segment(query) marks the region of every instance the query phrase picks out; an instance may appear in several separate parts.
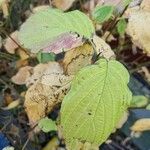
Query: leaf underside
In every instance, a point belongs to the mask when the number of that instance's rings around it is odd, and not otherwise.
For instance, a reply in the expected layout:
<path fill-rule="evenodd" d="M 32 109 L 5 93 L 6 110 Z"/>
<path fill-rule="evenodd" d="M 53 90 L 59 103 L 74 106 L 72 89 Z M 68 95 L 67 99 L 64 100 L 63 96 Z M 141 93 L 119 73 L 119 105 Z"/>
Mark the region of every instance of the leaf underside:
<path fill-rule="evenodd" d="M 19 33 L 19 37 L 20 43 L 30 50 L 35 53 L 47 46 L 49 45 L 49 43 L 56 39 L 56 38 L 62 34 L 67 33 L 73 32 L 74 33 L 78 33 L 81 37 L 83 36 L 87 38 L 90 38 L 94 32 L 94 28 L 92 22 L 85 14 L 77 10 L 65 13 L 61 11 L 54 9 L 53 9 L 47 8 L 49 9 L 39 11 L 31 16 L 22 26 Z"/>
<path fill-rule="evenodd" d="M 83 143 L 87 142 L 97 146 L 103 143 L 114 129 L 116 125 L 119 121 L 125 111 L 130 104 L 131 97 L 131 93 L 127 85 L 129 81 L 129 76 L 128 72 L 123 65 L 118 62 L 114 60 L 108 61 L 104 59 L 100 59 L 96 64 L 84 68 L 80 71 L 78 73 L 73 80 L 71 88 L 69 92 L 65 97 L 62 104 L 61 111 L 61 122 L 64 138 L 65 136 L 66 143 L 69 149 L 76 149 L 78 141 L 79 142 Z"/>

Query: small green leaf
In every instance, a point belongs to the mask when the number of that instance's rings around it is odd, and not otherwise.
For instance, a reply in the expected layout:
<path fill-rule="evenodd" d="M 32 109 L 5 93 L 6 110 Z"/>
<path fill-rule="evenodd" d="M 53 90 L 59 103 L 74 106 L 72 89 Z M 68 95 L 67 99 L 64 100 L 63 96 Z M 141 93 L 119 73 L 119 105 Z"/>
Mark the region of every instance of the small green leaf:
<path fill-rule="evenodd" d="M 75 150 L 77 142 L 85 143 L 87 142 L 97 147 L 104 142 L 113 131 L 127 109 L 130 105 L 130 102 L 132 98 L 132 94 L 128 87 L 129 77 L 129 73 L 123 65 L 117 61 L 113 60 L 108 61 L 105 59 L 100 59 L 96 64 L 86 67 L 82 69 L 77 74 L 72 82 L 71 88 L 69 92 L 65 97 L 62 103 L 61 108 L 61 123 L 63 131 L 64 138 L 65 138 L 68 149 Z"/>
<path fill-rule="evenodd" d="M 148 110 L 150 110 L 150 104 L 148 104 L 146 108 Z"/>
<path fill-rule="evenodd" d="M 46 117 L 42 119 L 41 119 L 38 124 L 39 128 L 44 132 L 56 131 L 57 129 L 57 127 L 54 121 L 53 121 L 47 117 Z"/>
<path fill-rule="evenodd" d="M 61 35 L 65 33 L 71 33 L 69 32 L 78 33 L 81 37 L 83 36 L 88 39 L 89 37 L 90 39 L 95 31 L 95 30 L 93 26 L 92 21 L 83 13 L 77 10 L 69 12 L 64 13 L 55 9 L 48 8 L 48 9 L 43 10 L 39 11 L 31 16 L 21 27 L 19 34 L 19 39 L 21 44 L 28 49 L 32 51 L 30 52 L 36 53 L 43 49 L 43 48 L 48 47 L 50 43 Z"/>
<path fill-rule="evenodd" d="M 144 107 L 148 104 L 148 98 L 142 95 L 137 95 L 139 96 L 133 96 L 131 103 L 131 107 L 137 107 L 135 108 Z"/>
<path fill-rule="evenodd" d="M 102 6 L 97 6 L 94 10 L 92 14 L 93 16 L 93 20 L 94 18 L 97 22 L 102 23 L 108 20 L 108 18 L 109 20 L 112 15 L 114 10 L 114 6 L 108 5 L 104 5 Z"/>
<path fill-rule="evenodd" d="M 57 56 L 53 53 L 43 53 L 40 51 L 39 53 L 38 51 L 37 58 L 40 63 L 45 63 L 50 61 L 54 61 L 55 60 L 55 56 Z"/>
<path fill-rule="evenodd" d="M 117 29 L 118 33 L 122 36 L 126 33 L 125 32 L 127 25 L 126 21 L 123 17 L 122 20 L 121 18 L 117 24 Z"/>

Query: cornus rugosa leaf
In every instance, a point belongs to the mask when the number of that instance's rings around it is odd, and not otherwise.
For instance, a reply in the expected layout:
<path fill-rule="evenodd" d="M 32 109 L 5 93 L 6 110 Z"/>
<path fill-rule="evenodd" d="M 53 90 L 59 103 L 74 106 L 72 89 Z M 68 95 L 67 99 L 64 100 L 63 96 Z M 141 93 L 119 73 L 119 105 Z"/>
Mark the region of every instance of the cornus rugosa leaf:
<path fill-rule="evenodd" d="M 19 37 L 20 42 L 27 48 L 31 50 L 31 51 L 35 53 L 39 51 L 41 49 L 43 49 L 49 46 L 53 41 L 56 42 L 56 40 L 55 39 L 65 33 L 78 33 L 81 37 L 83 36 L 86 38 L 91 38 L 91 37 L 94 32 L 94 28 L 92 22 L 85 14 L 77 10 L 65 13 L 61 12 L 60 10 L 52 9 L 49 9 L 51 8 L 39 11 L 31 16 L 22 26 L 20 30 Z M 58 53 L 58 52 L 59 51 L 55 52 Z M 69 42 L 71 41 L 66 41 Z"/>
<path fill-rule="evenodd" d="M 110 5 L 105 5 L 101 6 L 98 6 L 94 9 L 93 13 L 93 17 L 97 22 L 102 23 L 108 20 L 112 15 L 114 8 L 114 6 Z"/>
<path fill-rule="evenodd" d="M 113 60 L 108 61 L 105 59 L 101 59 L 94 65 L 88 66 L 82 69 L 77 74 L 72 82 L 71 88 L 69 92 L 65 97 L 62 103 L 61 112 L 61 122 L 63 134 L 67 145 L 68 149 L 73 150 L 78 150 L 77 146 L 85 143 L 91 144 L 89 148 L 97 146 L 97 147 L 105 141 L 114 129 L 127 109 L 130 104 L 130 102 L 132 95 L 127 85 L 129 81 L 129 75 L 127 70 L 122 64 L 117 61 Z"/>

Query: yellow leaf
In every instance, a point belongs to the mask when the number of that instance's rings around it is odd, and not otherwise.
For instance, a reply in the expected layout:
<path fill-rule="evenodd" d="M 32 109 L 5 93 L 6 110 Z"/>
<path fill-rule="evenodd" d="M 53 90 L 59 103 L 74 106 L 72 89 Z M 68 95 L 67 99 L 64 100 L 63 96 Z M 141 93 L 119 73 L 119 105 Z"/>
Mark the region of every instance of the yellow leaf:
<path fill-rule="evenodd" d="M 137 120 L 131 128 L 132 131 L 136 132 L 140 132 L 150 130 L 150 118 L 145 118 Z"/>
<path fill-rule="evenodd" d="M 18 106 L 20 104 L 20 100 L 16 100 L 12 102 L 6 107 L 2 107 L 1 109 L 5 110 L 9 110 L 14 108 Z"/>
<path fill-rule="evenodd" d="M 50 112 L 55 106 L 61 102 L 68 90 L 70 86 L 70 81 L 71 83 L 72 77 L 70 76 L 65 76 L 63 73 L 63 71 L 59 64 L 55 62 L 51 62 L 50 64 L 49 62 L 49 67 L 45 70 L 39 79 L 30 86 L 26 93 L 25 97 L 25 101 L 24 103 L 29 120 L 31 125 L 33 125 L 42 118 L 46 116 L 46 114 Z"/>
<path fill-rule="evenodd" d="M 58 148 L 59 144 L 59 142 L 58 138 L 54 137 L 54 138 L 50 140 L 47 144 L 42 150 L 56 150 Z"/>
<path fill-rule="evenodd" d="M 66 52 L 62 65 L 63 63 L 63 67 L 66 74 L 70 75 L 74 75 L 76 73 L 82 68 L 90 64 L 91 64 L 91 60 L 94 52 L 92 46 L 91 46 L 88 44 L 84 44 L 84 45 L 77 48 L 71 50 L 67 52 Z"/>
<path fill-rule="evenodd" d="M 130 15 L 129 21 L 127 27 L 127 31 L 126 29 L 127 34 L 131 36 L 132 40 L 133 43 L 138 47 L 143 50 L 149 55 L 150 55 L 150 26 L 149 27 L 150 21 L 150 12 L 141 10 L 136 12 L 135 12 Z"/>

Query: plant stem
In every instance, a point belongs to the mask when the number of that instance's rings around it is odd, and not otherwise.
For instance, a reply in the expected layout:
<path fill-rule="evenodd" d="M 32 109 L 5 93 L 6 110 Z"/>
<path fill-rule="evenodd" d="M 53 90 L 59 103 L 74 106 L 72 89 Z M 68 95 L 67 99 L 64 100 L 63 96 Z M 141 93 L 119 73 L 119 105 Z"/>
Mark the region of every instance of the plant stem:
<path fill-rule="evenodd" d="M 110 28 L 110 32 L 106 38 L 106 42 L 107 40 L 112 33 L 113 30 L 116 26 L 119 20 L 118 18 L 122 17 L 125 12 L 127 9 L 129 5 L 129 3 L 124 9 L 120 15 L 116 17 L 115 18 L 112 24 L 109 28 L 108 31 Z"/>

